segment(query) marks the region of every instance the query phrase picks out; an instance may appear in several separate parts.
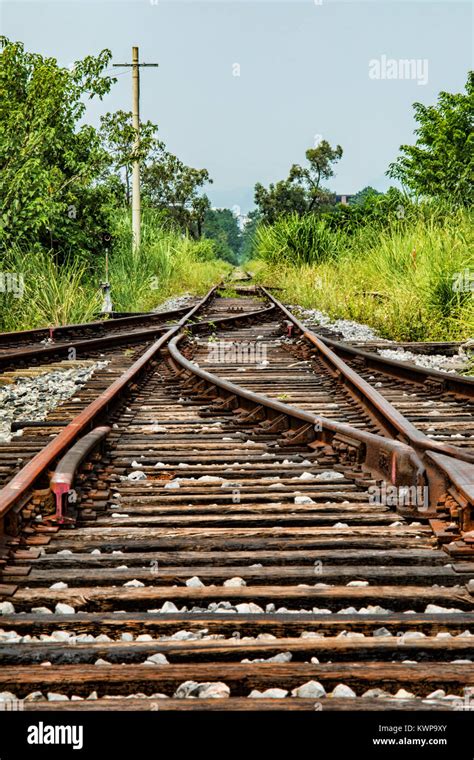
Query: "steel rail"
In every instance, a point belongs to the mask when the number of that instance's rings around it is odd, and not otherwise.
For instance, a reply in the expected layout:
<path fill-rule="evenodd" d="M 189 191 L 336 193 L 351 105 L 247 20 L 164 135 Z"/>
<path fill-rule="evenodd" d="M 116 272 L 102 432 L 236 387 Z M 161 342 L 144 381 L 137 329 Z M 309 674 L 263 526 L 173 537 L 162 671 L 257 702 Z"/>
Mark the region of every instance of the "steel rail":
<path fill-rule="evenodd" d="M 474 378 L 460 376 L 454 373 L 449 373 L 434 369 L 430 369 L 413 364 L 408 364 L 399 360 L 382 357 L 373 352 L 367 351 L 330 338 L 318 336 L 322 341 L 332 348 L 339 354 L 350 357 L 363 359 L 367 367 L 390 375 L 398 379 L 404 379 L 424 385 L 434 383 L 439 387 L 440 391 L 452 393 L 463 397 L 474 398 Z"/>
<path fill-rule="evenodd" d="M 37 328 L 26 330 L 6 332 L 0 332 L 0 346 L 19 340 L 31 341 L 44 339 L 49 337 L 62 339 L 61 336 L 66 336 L 66 340 L 69 332 L 80 331 L 84 330 L 101 332 L 112 331 L 118 326 L 123 325 L 132 325 L 145 320 L 151 322 L 167 320 L 186 314 L 191 307 L 180 307 L 182 308 L 160 312 L 151 312 L 140 314 L 135 314 L 124 317 L 119 317 L 88 322 Z"/>
<path fill-rule="evenodd" d="M 431 447 L 449 463 L 442 462 L 443 466 L 433 457 L 427 461 L 422 458 L 429 446 L 424 446 L 424 436 L 367 383 L 361 378 L 304 326 L 264 288 L 260 290 L 273 302 L 271 306 L 261 310 L 193 323 L 189 326 L 194 333 L 217 322 L 234 324 L 252 317 L 267 315 L 279 308 L 303 334 L 314 343 L 334 364 L 339 375 L 343 375 L 355 387 L 362 398 L 368 397 L 375 409 L 388 418 L 395 432 L 403 431 L 409 442 L 365 432 L 346 424 L 321 417 L 250 391 L 202 370 L 184 357 L 176 346 L 185 337 L 181 330 L 220 286 L 216 286 L 174 326 L 157 341 L 117 380 L 75 418 L 0 491 L 0 520 L 51 464 L 72 445 L 82 433 L 95 424 L 111 402 L 119 397 L 122 391 L 130 384 L 166 343 L 171 357 L 183 368 L 209 385 L 237 398 L 251 406 L 266 410 L 263 414 L 271 420 L 282 416 L 310 428 L 312 432 L 306 434 L 309 442 L 318 438 L 325 443 L 331 443 L 344 457 L 348 452 L 360 462 L 362 457 L 367 469 L 394 484 L 415 484 L 430 483 L 434 493 L 442 493 L 446 484 L 439 484 L 439 470 L 456 486 L 460 486 L 466 498 L 472 500 L 469 482 L 474 483 L 474 469 L 454 458 L 458 453 L 457 448 L 436 444 Z M 413 445 L 410 434 L 418 446 Z"/>
<path fill-rule="evenodd" d="M 63 516 L 63 499 L 64 495 L 70 492 L 72 487 L 76 471 L 86 456 L 107 436 L 111 429 L 109 426 L 98 426 L 77 441 L 67 452 L 62 458 L 56 467 L 55 471 L 50 480 L 50 487 L 56 498 L 56 507 L 55 520 L 60 523 L 69 520 Z"/>
<path fill-rule="evenodd" d="M 427 452 L 427 457 L 434 463 L 438 470 L 447 476 L 464 502 L 455 508 L 455 514 L 451 509 L 451 516 L 458 519 L 461 530 L 471 530 L 474 517 L 474 467 L 464 462 L 457 461 L 453 461 L 452 457 L 432 452 Z"/>
<path fill-rule="evenodd" d="M 205 305 L 215 292 L 218 286 L 214 286 L 180 321 L 149 347 L 147 351 L 97 398 L 93 401 L 68 424 L 64 429 L 20 470 L 0 492 L 0 523 L 19 499 L 27 493 L 38 479 L 52 464 L 61 455 L 77 440 L 79 436 L 96 424 L 101 414 L 105 412 L 110 404 L 115 401 L 151 362 L 170 338 L 185 326 L 187 321 L 201 308 Z"/>
<path fill-rule="evenodd" d="M 25 349 L 19 348 L 0 353 L 0 367 L 12 366 L 16 360 L 27 360 L 46 359 L 53 357 L 68 356 L 71 349 L 87 351 L 126 344 L 147 339 L 167 332 L 170 327 L 163 325 L 152 327 L 144 328 L 125 333 L 115 332 L 104 336 L 80 339 L 68 343 L 54 344 L 40 348 Z M 246 313 L 241 313 L 224 317 L 217 317 L 213 320 L 207 319 L 194 323 L 196 327 L 206 329 L 211 321 L 215 323 L 235 322 L 253 316 L 269 316 L 276 307 L 272 304 L 266 308 Z"/>
<path fill-rule="evenodd" d="M 249 402 L 250 407 L 263 407 L 267 412 L 270 420 L 282 415 L 310 426 L 313 432 L 313 440 L 319 438 L 328 444 L 339 436 L 336 446 L 340 443 L 347 448 L 347 444 L 363 445 L 366 466 L 381 477 L 388 478 L 392 484 L 405 484 L 408 477 L 412 484 L 420 485 L 426 477 L 426 470 L 416 452 L 409 446 L 402 442 L 358 429 L 344 423 L 337 422 L 321 416 L 316 416 L 310 413 L 266 396 L 262 394 L 258 394 L 208 372 L 184 357 L 178 348 L 178 344 L 185 336 L 182 332 L 171 339 L 168 345 L 169 354 L 181 367 L 212 386 L 238 398 L 242 403 Z"/>
<path fill-rule="evenodd" d="M 474 455 L 470 454 L 455 446 L 433 440 L 420 431 L 386 399 L 354 370 L 350 367 L 326 345 L 322 338 L 308 328 L 299 320 L 265 288 L 261 287 L 264 293 L 301 332 L 304 338 L 315 346 L 332 373 L 344 382 L 356 397 L 363 401 L 369 408 L 379 423 L 392 435 L 400 435 L 410 445 L 420 453 L 428 450 L 460 460 L 474 464 Z"/>
<path fill-rule="evenodd" d="M 208 372 L 184 357 L 177 345 L 185 337 L 182 332 L 170 339 L 168 348 L 170 356 L 180 367 L 197 376 L 207 384 L 237 398 L 242 402 L 249 402 L 251 406 L 265 410 L 265 415 L 271 419 L 282 415 L 306 423 L 312 432 L 305 431 L 307 442 L 317 438 L 331 445 L 343 457 L 356 451 L 357 462 L 362 462 L 372 474 L 395 485 L 429 485 L 431 503 L 437 504 L 445 500 L 450 487 L 454 487 L 463 502 L 458 511 L 459 521 L 467 528 L 472 520 L 472 508 L 474 504 L 474 468 L 472 464 L 438 452 L 431 452 L 426 449 L 417 450 L 412 446 L 398 440 L 371 433 L 310 413 L 248 390 Z M 417 509 L 419 515 L 434 516 L 433 512 L 429 515 L 427 509 Z M 357 445 L 363 447 L 357 451 Z"/>
<path fill-rule="evenodd" d="M 271 301 L 285 310 L 289 319 L 303 332 L 316 337 L 321 342 L 332 348 L 336 352 L 350 357 L 363 359 L 368 367 L 391 375 L 397 378 L 405 379 L 423 384 L 434 382 L 441 390 L 474 399 L 474 378 L 460 376 L 455 374 L 427 368 L 393 359 L 385 358 L 374 353 L 335 339 L 320 335 L 309 329 L 280 303 L 266 287 L 260 286 L 262 291 Z"/>

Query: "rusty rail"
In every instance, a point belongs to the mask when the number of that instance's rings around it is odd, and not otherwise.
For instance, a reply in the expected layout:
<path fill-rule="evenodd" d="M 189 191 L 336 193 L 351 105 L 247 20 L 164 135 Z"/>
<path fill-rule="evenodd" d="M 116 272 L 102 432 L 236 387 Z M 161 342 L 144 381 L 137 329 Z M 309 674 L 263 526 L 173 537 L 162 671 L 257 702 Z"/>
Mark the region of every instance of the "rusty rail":
<path fill-rule="evenodd" d="M 171 337 L 184 327 L 189 320 L 209 301 L 219 287 L 215 285 L 199 303 L 194 306 L 181 320 L 150 346 L 146 352 L 119 378 L 113 383 L 96 399 L 92 402 L 48 444 L 22 468 L 0 492 L 0 524 L 16 502 L 27 493 L 37 479 L 46 472 L 58 458 L 74 444 L 78 437 L 99 422 L 102 414 L 106 412 L 110 404 L 116 401 L 154 358 Z M 217 318 L 211 322 L 225 325 L 237 324 L 250 318 L 267 318 L 275 311 L 275 305 L 251 312 Z M 193 323 L 192 328 L 197 331 L 208 329 L 210 320 L 204 320 Z"/>
<path fill-rule="evenodd" d="M 304 338 L 314 345 L 332 373 L 345 383 L 354 396 L 363 401 L 376 419 L 390 435 L 400 435 L 402 439 L 420 453 L 428 450 L 460 460 L 474 464 L 474 456 L 454 446 L 432 440 L 418 429 L 408 420 L 385 398 L 329 348 L 320 336 L 308 329 L 282 304 L 264 288 L 262 289 L 268 297 L 301 332 Z"/>
<path fill-rule="evenodd" d="M 358 452 L 358 457 L 363 456 L 367 469 L 382 478 L 388 478 L 392 484 L 406 484 L 421 485 L 426 478 L 426 470 L 416 452 L 410 447 L 402 442 L 357 429 L 349 425 L 311 414 L 300 409 L 243 388 L 208 372 L 197 366 L 183 356 L 177 345 L 185 336 L 181 333 L 170 340 L 168 348 L 171 358 L 184 369 L 208 384 L 239 400 L 240 408 L 260 408 L 265 410 L 265 417 L 271 421 L 283 416 L 297 422 L 304 429 L 307 442 L 318 439 L 326 443 L 332 443 L 340 449 L 353 447 L 352 453 Z"/>
<path fill-rule="evenodd" d="M 327 345 L 340 355 L 363 359 L 368 367 L 389 374 L 398 379 L 405 379 L 422 384 L 433 382 L 442 390 L 446 392 L 451 392 L 467 398 L 474 398 L 474 379 L 423 367 L 393 359 L 384 358 L 374 353 L 351 345 L 343 341 L 319 335 L 309 329 L 280 303 L 267 288 L 261 286 L 262 290 L 270 300 L 282 309 L 290 321 L 307 337 L 314 336 L 319 342 Z"/>
<path fill-rule="evenodd" d="M 152 324 L 157 321 L 169 320 L 184 316 L 190 309 L 186 307 L 182 307 L 174 310 L 169 310 L 162 312 L 153 312 L 116 317 L 111 319 L 96 320 L 86 323 L 78 323 L 18 331 L 0 333 L 0 346 L 19 340 L 23 340 L 31 342 L 38 341 L 50 337 L 52 330 L 53 334 L 53 338 L 68 339 L 71 333 L 83 331 L 86 331 L 103 333 L 121 326 L 132 326 L 143 321 L 149 322 Z"/>
<path fill-rule="evenodd" d="M 75 442 L 80 435 L 84 433 L 97 422 L 101 414 L 105 412 L 110 404 L 117 399 L 150 363 L 170 337 L 180 330 L 186 323 L 215 293 L 217 285 L 205 295 L 203 299 L 182 318 L 177 325 L 173 326 L 148 349 L 126 372 L 106 389 L 99 397 L 92 402 L 49 443 L 24 466 L 0 492 L 0 520 L 1 522 L 14 504 L 31 489 L 36 480 Z"/>
<path fill-rule="evenodd" d="M 109 426 L 101 426 L 96 428 L 78 440 L 59 462 L 50 480 L 51 491 L 55 494 L 56 502 L 56 512 L 54 518 L 56 521 L 61 523 L 68 519 L 63 517 L 63 498 L 71 489 L 76 471 L 81 463 L 88 454 L 107 436 L 111 429 Z"/>
<path fill-rule="evenodd" d="M 447 481 L 463 494 L 467 504 L 473 502 L 474 467 L 469 464 L 473 458 L 453 446 L 433 442 L 419 431 L 385 399 L 310 331 L 264 288 L 260 289 L 273 304 L 263 309 L 224 317 L 213 322 L 237 324 L 250 318 L 270 316 L 277 307 L 323 355 L 337 377 L 342 377 L 353 393 L 367 405 L 378 420 L 382 420 L 388 437 L 363 431 L 349 425 L 311 414 L 260 394 L 256 394 L 207 372 L 186 359 L 179 351 L 178 344 L 185 335 L 180 331 L 215 292 L 217 285 L 175 325 L 163 335 L 117 380 L 85 409 L 18 473 L 0 493 L 0 521 L 9 510 L 32 486 L 35 481 L 86 431 L 99 421 L 100 417 L 152 360 L 164 345 L 168 344 L 170 355 L 184 370 L 224 395 L 239 400 L 235 405 L 242 411 L 251 407 L 250 418 L 267 420 L 269 427 L 284 431 L 289 441 L 310 443 L 316 441 L 331 445 L 344 458 L 364 464 L 371 473 L 396 485 L 412 485 L 429 484 L 434 501 L 446 493 Z M 209 327 L 209 319 L 189 325 L 193 333 Z M 429 451 L 433 452 L 433 456 L 424 456 Z"/>
<path fill-rule="evenodd" d="M 154 327 L 147 327 L 127 332 L 114 332 L 109 335 L 103 335 L 99 337 L 83 338 L 68 343 L 54 344 L 40 348 L 27 349 L 19 348 L 0 353 L 0 367 L 12 366 L 19 359 L 22 363 L 26 360 L 47 360 L 53 357 L 68 356 L 71 349 L 87 351 L 144 340 L 166 333 L 169 328 L 161 324 Z M 269 316 L 275 308 L 273 304 L 269 307 L 251 313 L 252 315 Z M 222 318 L 224 324 L 228 319 L 230 323 L 250 315 L 239 314 Z M 206 329 L 209 323 L 207 319 L 195 324 L 196 329 Z"/>

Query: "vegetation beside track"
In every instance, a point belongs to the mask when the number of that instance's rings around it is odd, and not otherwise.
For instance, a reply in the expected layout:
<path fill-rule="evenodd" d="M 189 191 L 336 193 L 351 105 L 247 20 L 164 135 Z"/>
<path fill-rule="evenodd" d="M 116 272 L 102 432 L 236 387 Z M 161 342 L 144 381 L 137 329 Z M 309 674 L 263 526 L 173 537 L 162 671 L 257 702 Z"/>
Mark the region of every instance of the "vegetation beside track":
<path fill-rule="evenodd" d="M 396 218 L 384 225 L 361 226 L 353 235 L 330 231 L 315 217 L 282 219 L 274 225 L 260 227 L 257 233 L 256 259 L 246 265 L 254 274 L 257 281 L 281 287 L 280 297 L 289 302 L 324 311 L 334 318 L 352 319 L 370 325 L 382 336 L 397 340 L 462 340 L 473 336 L 474 328 L 474 297 L 468 280 L 474 267 L 472 212 L 462 209 L 449 213 L 437 207 L 417 210 L 415 218 L 400 220 Z M 288 255 L 296 240 L 300 240 L 298 261 Z M 302 256 L 306 249 L 314 255 Z"/>
<path fill-rule="evenodd" d="M 392 186 L 385 194 L 368 187 L 348 199 L 348 203 L 331 203 L 330 192 L 321 186 L 321 180 L 334 176 L 333 164 L 343 156 L 340 146 L 334 149 L 324 139 L 317 147 L 306 151 L 306 167 L 293 165 L 288 178 L 266 189 L 257 184 L 255 197 L 258 208 L 252 220 L 250 255 L 256 259 L 251 266 L 258 278 L 282 287 L 284 298 L 301 306 L 316 307 L 336 318 L 349 318 L 369 324 L 385 337 L 402 340 L 463 340 L 474 335 L 474 258 L 472 212 L 474 200 L 472 179 L 473 159 L 474 72 L 469 72 L 465 92 L 455 94 L 441 92 L 435 105 L 414 104 L 416 144 L 400 146 L 401 155 L 388 167 L 387 175 L 402 183 L 403 191 Z"/>
<path fill-rule="evenodd" d="M 385 194 L 366 187 L 343 203 L 322 184 L 334 176 L 334 166 L 343 158 L 343 148 L 323 139 L 305 152 L 305 163 L 292 165 L 286 178 L 266 187 L 255 183 L 255 208 L 245 219 L 243 231 L 233 210 L 213 208 L 203 188 L 213 182 L 207 170 L 189 167 L 166 149 L 155 123 L 142 121 L 140 148 L 137 154 L 131 113 L 119 111 L 102 115 L 98 128 L 84 123 L 86 98 L 104 99 L 117 81 L 109 75 L 112 52 L 107 48 L 64 69 L 55 59 L 27 51 L 23 44 L 0 37 L 0 84 L 5 94 L 0 109 L 0 164 L 3 181 L 0 187 L 0 331 L 91 321 L 101 309 L 100 282 L 108 279 L 115 311 L 147 311 L 172 295 L 204 292 L 243 259 L 262 281 L 282 287 L 286 300 L 327 312 L 330 316 L 354 319 L 371 325 L 384 337 L 406 340 L 461 340 L 474 335 L 474 260 L 472 245 L 474 72 L 469 72 L 464 93 L 440 93 L 436 105 L 414 104 L 416 143 L 400 146 L 400 154 L 386 172 L 404 188 L 390 188 Z M 132 255 L 131 225 L 131 167 L 140 159 L 143 209 L 142 245 Z"/>
<path fill-rule="evenodd" d="M 119 214 L 116 219 L 115 242 L 108 272 L 114 309 L 118 311 L 146 311 L 152 309 L 169 297 L 186 293 L 203 294 L 232 268 L 228 263 L 215 257 L 212 242 L 205 239 L 196 241 L 185 235 L 163 229 L 150 211 L 145 217 L 142 245 L 138 254 L 131 256 L 131 222 L 128 214 Z M 57 266 L 48 251 L 38 252 L 33 256 L 14 248 L 6 254 L 6 270 L 23 273 L 24 289 L 23 297 L 17 298 L 14 293 L 4 293 L 2 298 L 7 307 L 0 311 L 0 330 L 7 331 L 91 321 L 100 312 L 102 297 L 97 287 L 99 279 L 105 279 L 105 272 L 101 273 L 82 262 L 71 259 Z"/>
<path fill-rule="evenodd" d="M 234 249 L 239 243 L 238 223 L 230 211 L 213 210 L 202 188 L 212 181 L 207 170 L 190 167 L 168 151 L 158 135 L 158 126 L 148 121 L 141 122 L 140 154 L 135 154 L 135 137 L 130 113 L 119 111 L 102 115 L 99 128 L 84 122 L 87 99 L 105 99 L 116 81 L 109 73 L 112 52 L 106 49 L 64 68 L 56 59 L 28 51 L 23 44 L 0 37 L 0 87 L 4 96 L 0 105 L 0 164 L 3 180 L 0 187 L 0 330 L 14 330 L 92 320 L 101 308 L 100 282 L 106 279 L 106 255 L 108 251 L 113 307 L 120 311 L 138 311 L 153 308 L 165 298 L 188 290 L 199 295 L 219 280 L 235 257 Z M 139 252 L 132 256 L 130 221 L 130 173 L 135 158 L 141 159 L 143 199 L 143 241 Z"/>

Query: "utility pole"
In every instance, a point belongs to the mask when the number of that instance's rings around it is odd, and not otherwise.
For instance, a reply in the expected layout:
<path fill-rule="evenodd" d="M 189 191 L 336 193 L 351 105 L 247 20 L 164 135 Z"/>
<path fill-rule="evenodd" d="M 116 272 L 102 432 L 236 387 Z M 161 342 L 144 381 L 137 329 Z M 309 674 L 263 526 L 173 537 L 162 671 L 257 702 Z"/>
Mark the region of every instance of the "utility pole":
<path fill-rule="evenodd" d="M 132 249 L 133 253 L 137 253 L 140 247 L 141 229 L 141 210 L 140 187 L 140 167 L 138 158 L 140 145 L 140 114 L 139 110 L 140 90 L 140 67 L 158 67 L 158 63 L 139 63 L 139 50 L 138 46 L 132 46 L 132 63 L 114 64 L 115 67 L 132 67 L 132 124 L 134 132 L 134 141 L 133 150 L 136 157 L 132 165 Z"/>

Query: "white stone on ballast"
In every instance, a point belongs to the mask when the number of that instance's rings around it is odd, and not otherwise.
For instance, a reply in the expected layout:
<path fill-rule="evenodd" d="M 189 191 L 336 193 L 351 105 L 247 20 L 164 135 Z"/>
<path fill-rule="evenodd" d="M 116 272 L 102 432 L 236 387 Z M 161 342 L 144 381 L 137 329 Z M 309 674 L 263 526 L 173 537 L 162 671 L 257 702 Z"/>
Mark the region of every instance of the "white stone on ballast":
<path fill-rule="evenodd" d="M 317 681 L 311 680 L 300 686 L 292 690 L 291 694 L 295 697 L 304 698 L 313 698 L 317 699 L 326 696 L 326 691 L 323 685 Z"/>
<path fill-rule="evenodd" d="M 294 501 L 294 503 L 298 505 L 315 504 L 316 502 L 309 497 L 307 496 L 295 496 Z"/>
<path fill-rule="evenodd" d="M 317 474 L 315 479 L 319 481 L 324 480 L 333 480 L 344 479 L 344 475 L 343 474 L 336 471 L 324 471 L 322 472 Z"/>
<path fill-rule="evenodd" d="M 463 610 L 456 608 L 446 608 L 438 605 L 432 604 L 428 604 L 425 609 L 425 613 L 429 614 L 430 613 L 461 613 Z"/>
<path fill-rule="evenodd" d="M 65 642 L 70 640 L 71 638 L 75 638 L 75 636 L 74 636 L 68 632 L 59 630 L 57 630 L 52 632 L 51 636 L 49 638 L 53 641 Z"/>
<path fill-rule="evenodd" d="M 233 577 L 223 582 L 225 583 L 222 584 L 226 587 L 238 587 L 245 586 L 247 585 L 245 580 L 240 577 Z"/>
<path fill-rule="evenodd" d="M 414 693 L 406 691 L 405 689 L 401 688 L 400 688 L 394 696 L 395 698 L 400 699 L 411 699 L 415 697 Z"/>
<path fill-rule="evenodd" d="M 146 663 L 149 663 L 153 665 L 164 665 L 169 664 L 169 662 L 164 654 L 160 653 L 157 653 L 152 655 L 147 658 Z"/>
<path fill-rule="evenodd" d="M 164 613 L 171 613 L 178 612 L 178 609 L 175 604 L 169 601 L 165 601 L 163 605 L 162 606 L 160 611 Z"/>
<path fill-rule="evenodd" d="M 377 629 L 373 632 L 373 636 L 376 637 L 383 637 L 392 636 L 392 634 L 387 628 L 383 627 Z"/>
<path fill-rule="evenodd" d="M 186 580 L 186 586 L 192 588 L 200 588 L 205 587 L 205 585 L 200 579 L 198 576 L 194 576 Z"/>
<path fill-rule="evenodd" d="M 337 698 L 355 698 L 356 694 L 351 688 L 344 684 L 338 684 L 333 690 L 330 697 Z"/>
<path fill-rule="evenodd" d="M 75 614 L 75 608 L 68 604 L 60 602 L 56 604 L 55 609 L 55 613 L 58 614 Z"/>
<path fill-rule="evenodd" d="M 271 699 L 280 698 L 284 698 L 288 695 L 288 691 L 282 689 L 276 688 L 269 688 L 262 692 L 258 690 L 252 690 L 250 694 L 249 693 L 249 698 L 273 698 Z"/>

